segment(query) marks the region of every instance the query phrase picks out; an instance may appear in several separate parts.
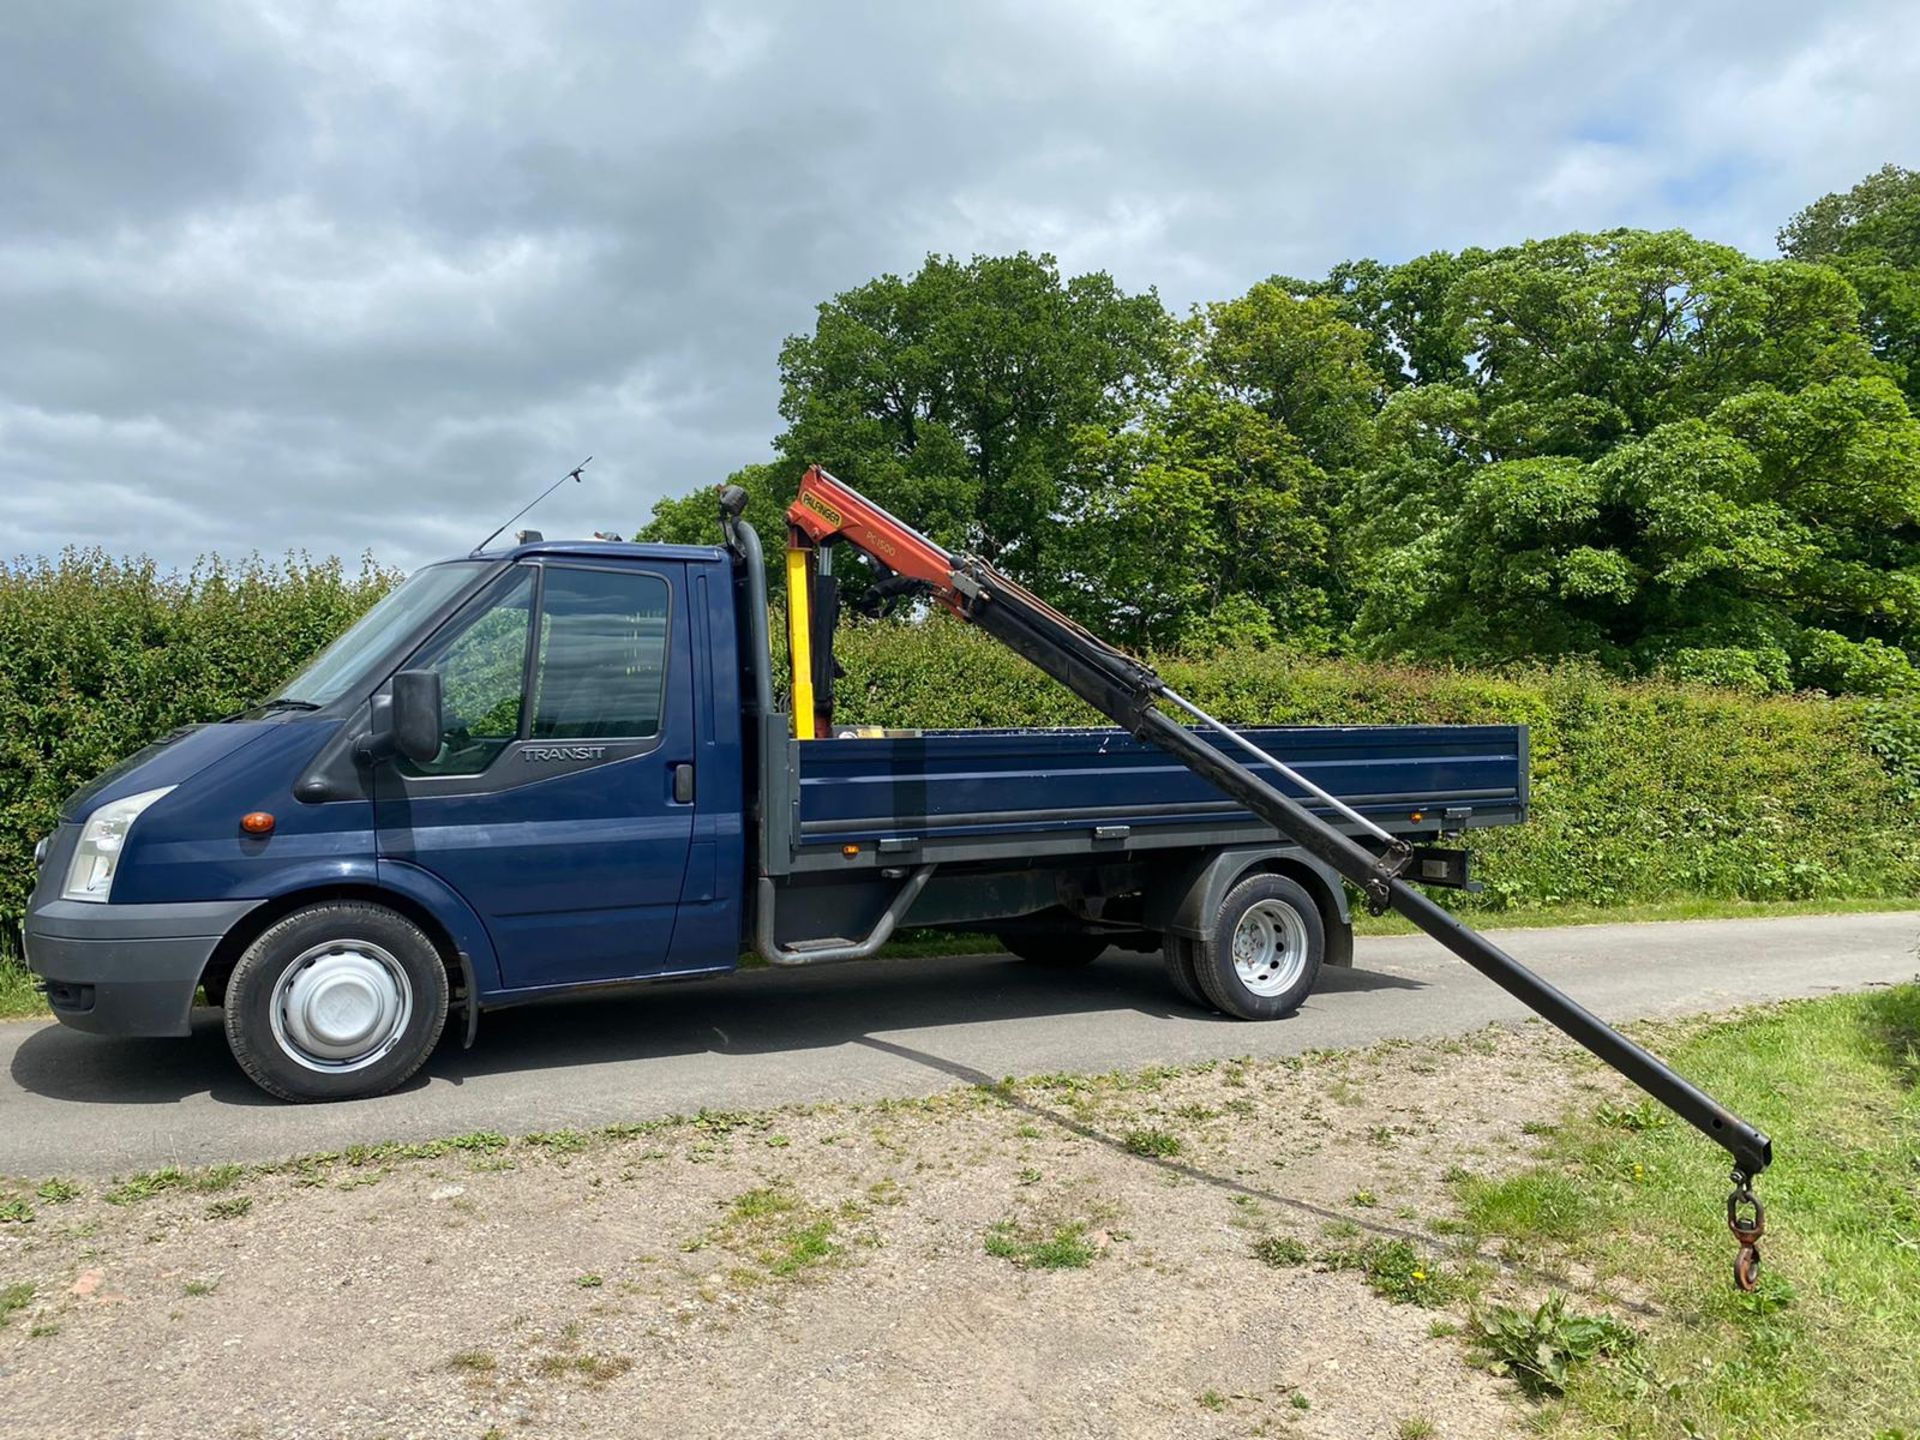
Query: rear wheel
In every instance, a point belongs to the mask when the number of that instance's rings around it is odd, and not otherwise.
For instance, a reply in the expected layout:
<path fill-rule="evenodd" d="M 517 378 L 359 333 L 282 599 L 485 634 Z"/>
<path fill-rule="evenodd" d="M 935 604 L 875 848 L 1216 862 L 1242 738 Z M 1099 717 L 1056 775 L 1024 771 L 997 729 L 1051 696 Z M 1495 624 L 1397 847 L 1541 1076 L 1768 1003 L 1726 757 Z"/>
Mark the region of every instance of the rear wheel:
<path fill-rule="evenodd" d="M 338 901 L 304 907 L 270 926 L 243 952 L 226 985 L 224 1017 L 230 1048 L 246 1075 L 270 1094 L 291 1101 L 345 1099 L 382 1094 L 407 1080 L 428 1057 L 442 1033 L 449 1006 L 448 974 L 437 950 L 422 929 L 400 913 L 368 902 Z"/>
<path fill-rule="evenodd" d="M 1093 934 L 1081 934 L 1068 931 L 1040 932 L 1003 933 L 998 937 L 1005 948 L 1024 961 L 1054 968 L 1077 968 L 1091 963 L 1109 949 L 1109 937 Z"/>
<path fill-rule="evenodd" d="M 1162 956 L 1167 978 L 1171 986 L 1186 1003 L 1201 1009 L 1211 1011 L 1215 1008 L 1203 991 L 1195 970 L 1195 942 L 1185 937 L 1169 933 L 1163 939 Z"/>
<path fill-rule="evenodd" d="M 1239 882 L 1221 902 L 1211 933 L 1194 947 L 1194 974 L 1207 999 L 1222 1012 L 1243 1019 L 1278 1019 L 1294 1012 L 1313 988 L 1325 951 L 1324 923 L 1313 899 L 1299 883 L 1280 875 L 1258 874 Z"/>

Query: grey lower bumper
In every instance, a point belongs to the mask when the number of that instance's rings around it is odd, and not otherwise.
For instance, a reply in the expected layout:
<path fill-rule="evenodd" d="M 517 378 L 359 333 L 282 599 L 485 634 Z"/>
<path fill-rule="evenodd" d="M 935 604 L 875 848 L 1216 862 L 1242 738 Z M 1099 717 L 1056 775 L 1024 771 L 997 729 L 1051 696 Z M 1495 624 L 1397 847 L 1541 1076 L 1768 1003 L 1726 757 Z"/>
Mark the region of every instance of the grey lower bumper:
<path fill-rule="evenodd" d="M 56 1017 L 69 1027 L 94 1033 L 123 1036 L 175 1036 L 188 1034 L 193 997 L 207 962 L 220 940 L 259 900 L 170 904 L 118 905 L 55 900 L 30 912 L 23 928 L 28 967 L 45 981 L 50 1005 Z"/>

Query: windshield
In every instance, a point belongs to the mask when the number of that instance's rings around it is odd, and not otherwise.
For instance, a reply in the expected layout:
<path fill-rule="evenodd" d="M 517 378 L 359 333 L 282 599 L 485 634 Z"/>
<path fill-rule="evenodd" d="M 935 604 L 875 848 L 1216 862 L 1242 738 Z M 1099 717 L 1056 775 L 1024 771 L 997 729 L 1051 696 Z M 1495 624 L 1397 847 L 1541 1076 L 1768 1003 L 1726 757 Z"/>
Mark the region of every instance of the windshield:
<path fill-rule="evenodd" d="M 366 669 L 490 567 L 488 562 L 455 562 L 423 568 L 384 597 L 280 689 L 280 698 L 319 706 L 341 696 L 363 679 Z"/>

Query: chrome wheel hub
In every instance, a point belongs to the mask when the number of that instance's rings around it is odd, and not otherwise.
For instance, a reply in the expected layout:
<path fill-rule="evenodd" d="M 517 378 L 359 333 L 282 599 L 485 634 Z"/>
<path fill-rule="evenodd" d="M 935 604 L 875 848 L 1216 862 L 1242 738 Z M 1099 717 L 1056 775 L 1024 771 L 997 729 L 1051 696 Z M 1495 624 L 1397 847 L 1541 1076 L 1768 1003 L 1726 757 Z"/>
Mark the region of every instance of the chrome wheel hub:
<path fill-rule="evenodd" d="M 1298 983 L 1305 966 L 1307 951 L 1307 931 L 1300 914 L 1290 905 L 1278 900 L 1269 899 L 1256 902 L 1241 917 L 1233 934 L 1232 957 L 1238 977 L 1250 992 L 1263 998 L 1282 994 Z"/>
<path fill-rule="evenodd" d="M 389 1052 L 405 1030 L 412 1012 L 411 985 L 401 964 L 386 949 L 365 940 L 338 940 L 312 947 L 295 960 L 276 981 L 271 1008 L 272 1032 L 283 1051 L 306 1068 L 329 1072 L 347 1072 L 370 1066 Z"/>

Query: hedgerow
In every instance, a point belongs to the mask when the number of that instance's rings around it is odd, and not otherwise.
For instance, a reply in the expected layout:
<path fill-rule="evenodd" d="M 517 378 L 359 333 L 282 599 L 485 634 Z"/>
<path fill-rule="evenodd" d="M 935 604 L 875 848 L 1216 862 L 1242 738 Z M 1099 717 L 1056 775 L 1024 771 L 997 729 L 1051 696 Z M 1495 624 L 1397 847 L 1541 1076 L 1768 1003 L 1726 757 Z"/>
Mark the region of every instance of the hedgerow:
<path fill-rule="evenodd" d="M 218 719 L 272 694 L 275 688 L 392 584 L 395 576 L 367 559 L 355 575 L 336 561 L 291 556 L 279 563 L 206 561 L 187 573 L 161 571 L 151 560 L 115 560 L 98 551 L 69 550 L 56 560 L 21 561 L 0 569 L 0 947 L 11 944 L 32 882 L 31 852 L 36 839 L 53 827 L 61 799 L 109 765 L 180 725 Z"/>
<path fill-rule="evenodd" d="M 1920 883 L 1920 847 L 1908 798 L 1920 775 L 1920 710 L 1899 702 L 1756 696 L 1687 683 L 1622 683 L 1580 664 L 1501 672 L 1462 672 L 1295 657 L 1279 650 L 1223 649 L 1203 657 L 1156 662 L 1174 687 L 1223 720 L 1242 724 L 1441 723 L 1521 722 L 1530 726 L 1533 809 L 1528 825 L 1472 835 L 1486 892 L 1464 904 L 1483 909 L 1574 903 L 1609 905 L 1677 899 L 1836 899 L 1907 895 Z M 840 718 L 852 723 L 942 727 L 1097 724 L 1100 717 L 979 631 L 941 620 L 927 625 L 862 625 L 843 632 L 835 651 L 847 673 L 836 691 Z"/>
<path fill-rule="evenodd" d="M 1302 658 L 1274 649 L 1232 648 L 1157 662 L 1176 686 L 1225 720 L 1276 724 L 1524 722 L 1531 727 L 1533 810 L 1528 826 L 1474 834 L 1488 891 L 1467 904 L 1488 909 L 1568 903 L 1607 905 L 1675 899 L 1836 899 L 1908 895 L 1920 888 L 1920 850 L 1910 806 L 1920 795 L 1920 711 L 1902 702 L 1760 697 L 1693 684 L 1617 682 L 1579 664 L 1487 674 Z M 208 563 L 185 575 L 84 551 L 0 571 L 0 946 L 11 942 L 31 883 L 32 844 L 54 824 L 61 799 L 108 765 L 179 725 L 216 719 L 265 696 L 393 582 L 370 560 L 354 575 L 335 561 Z M 1097 715 L 984 635 L 939 618 L 925 624 L 858 623 L 840 634 L 839 717 L 850 722 L 929 728 L 1100 723 Z"/>

